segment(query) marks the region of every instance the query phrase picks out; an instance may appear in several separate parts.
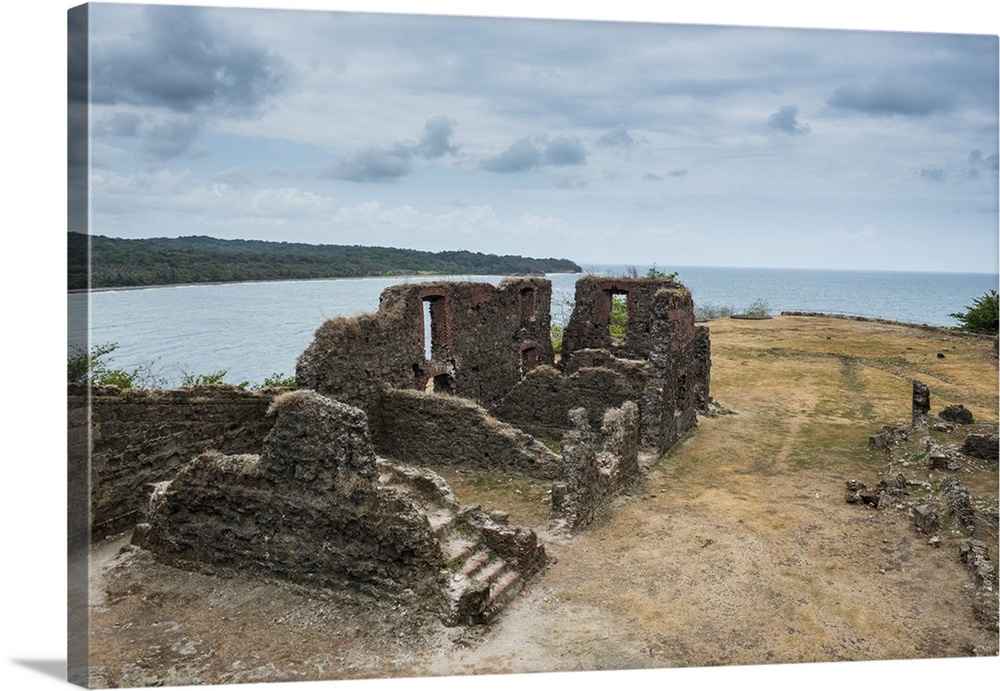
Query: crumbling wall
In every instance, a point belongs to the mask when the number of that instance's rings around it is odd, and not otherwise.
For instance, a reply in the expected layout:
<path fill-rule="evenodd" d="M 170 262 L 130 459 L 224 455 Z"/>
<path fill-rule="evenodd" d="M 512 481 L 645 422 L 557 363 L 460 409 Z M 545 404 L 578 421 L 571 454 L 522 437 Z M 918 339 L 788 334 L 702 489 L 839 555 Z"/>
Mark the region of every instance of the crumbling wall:
<path fill-rule="evenodd" d="M 553 363 L 550 328 L 551 283 L 543 278 L 505 279 L 498 287 L 485 283 L 432 282 L 391 286 L 382 293 L 378 313 L 350 319 L 331 319 L 320 327 L 314 340 L 297 361 L 297 380 L 300 387 L 313 389 L 373 413 L 383 382 L 395 388 L 434 391 L 459 395 L 489 405 L 500 399 L 524 374 L 537 366 Z"/>
<path fill-rule="evenodd" d="M 589 364 L 610 360 L 619 364 L 615 368 L 640 388 L 637 400 L 640 411 L 642 446 L 662 453 L 668 449 L 687 431 L 697 425 L 696 412 L 709 406 L 710 342 L 707 327 L 695 325 L 693 300 L 687 289 L 673 281 L 651 278 L 618 278 L 584 277 L 577 282 L 575 306 L 563 337 L 563 369 L 570 372 L 580 366 L 579 361 Z M 624 337 L 616 340 L 610 332 L 611 309 L 615 294 L 623 297 L 627 304 L 628 322 Z M 643 367 L 625 364 L 643 362 Z"/>
<path fill-rule="evenodd" d="M 639 399 L 643 386 L 638 386 L 627 376 L 611 368 L 613 364 L 609 362 L 609 366 L 580 368 L 567 376 L 553 367 L 539 367 L 528 374 L 490 411 L 497 417 L 541 439 L 560 440 L 565 432 L 572 428 L 569 411 L 578 407 L 586 408 L 591 426 L 599 428 L 605 409 L 621 406 L 626 401 Z"/>
<path fill-rule="evenodd" d="M 378 487 L 376 462 L 363 411 L 306 391 L 296 391 L 275 400 L 271 412 L 276 418 L 261 455 L 205 453 L 186 464 L 172 480 L 158 485 L 150 500 L 148 521 L 135 530 L 135 543 L 154 552 L 162 561 L 186 568 L 207 564 L 276 575 L 293 581 L 329 587 L 347 582 L 397 593 L 410 586 L 426 596 L 440 595 L 434 583 L 443 563 L 429 524 L 409 503 L 401 500 L 393 490 Z"/>
<path fill-rule="evenodd" d="M 479 405 L 458 397 L 412 391 L 388 389 L 382 395 L 378 417 L 383 423 L 373 429 L 374 443 L 380 454 L 405 462 L 434 468 L 457 467 L 472 470 L 507 473 L 549 479 L 558 477 L 560 458 L 530 435 L 495 418 Z"/>
<path fill-rule="evenodd" d="M 136 523 L 148 497 L 150 484 L 169 478 L 195 455 L 209 449 L 230 453 L 245 453 L 259 449 L 272 424 L 264 415 L 276 391 L 250 392 L 234 387 L 220 386 L 165 390 L 120 389 L 113 387 L 93 387 L 90 401 L 90 523 L 92 536 L 99 537 L 130 528 Z M 70 409 L 86 411 L 87 387 L 73 385 L 68 390 Z"/>
<path fill-rule="evenodd" d="M 640 471 L 638 460 L 639 438 L 639 417 L 637 405 L 630 400 L 620 407 L 605 410 L 600 428 L 596 431 L 591 428 L 586 409 L 576 407 L 569 414 L 573 427 L 562 439 L 562 479 L 552 488 L 552 503 L 553 515 L 564 521 L 570 529 L 583 528 L 608 507 L 613 499 L 636 480 Z"/>
<path fill-rule="evenodd" d="M 509 524 L 506 517 L 489 515 L 477 507 L 461 508 L 445 481 L 430 472 L 377 459 L 363 411 L 304 389 L 277 397 L 267 413 L 276 417 L 259 455 L 203 453 L 184 466 L 173 479 L 158 484 L 150 497 L 147 520 L 135 528 L 133 544 L 152 551 L 160 560 L 184 569 L 229 568 L 321 587 L 349 587 L 413 604 L 439 613 L 450 623 L 485 623 L 523 587 L 524 581 L 547 563 L 545 552 L 534 531 Z"/>
<path fill-rule="evenodd" d="M 643 360 L 649 357 L 655 335 L 652 331 L 653 324 L 657 317 L 654 312 L 655 294 L 664 289 L 683 289 L 678 283 L 663 279 L 585 276 L 577 281 L 575 289 L 574 308 L 563 334 L 563 360 L 568 362 L 572 360 L 576 351 L 587 349 L 606 349 L 618 358 Z M 628 323 L 624 339 L 614 339 L 610 331 L 613 295 L 622 295 L 627 302 Z"/>
<path fill-rule="evenodd" d="M 697 425 L 696 411 L 705 411 L 710 401 L 710 343 L 708 327 L 694 325 L 693 299 L 686 289 L 670 287 L 659 290 L 654 297 L 650 333 L 649 378 L 640 404 L 643 421 L 643 446 L 665 452 L 686 432 Z"/>
<path fill-rule="evenodd" d="M 386 385 L 403 388 L 420 386 L 415 368 L 424 366 L 423 329 L 418 305 L 411 314 L 405 301 L 386 291 L 382 296 L 378 312 L 350 318 L 338 317 L 326 321 L 317 330 L 313 341 L 297 359 L 296 378 L 299 387 L 326 393 L 347 404 L 361 408 L 370 413 Z"/>

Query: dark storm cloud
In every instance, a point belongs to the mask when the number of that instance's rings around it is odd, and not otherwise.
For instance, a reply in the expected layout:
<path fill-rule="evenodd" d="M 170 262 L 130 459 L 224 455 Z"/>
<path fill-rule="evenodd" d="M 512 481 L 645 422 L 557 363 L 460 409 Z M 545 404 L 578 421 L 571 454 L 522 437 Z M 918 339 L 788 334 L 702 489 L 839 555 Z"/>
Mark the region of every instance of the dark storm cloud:
<path fill-rule="evenodd" d="M 807 134 L 810 130 L 809 125 L 798 123 L 798 119 L 799 108 L 793 105 L 781 107 L 778 111 L 770 116 L 767 121 L 768 127 L 787 134 L 794 135 Z"/>
<path fill-rule="evenodd" d="M 287 78 L 287 69 L 282 60 L 261 47 L 206 20 L 206 13 L 202 8 L 177 6 L 149 6 L 144 8 L 143 23 L 116 39 L 95 46 L 92 55 L 92 100 L 99 104 L 124 104 L 161 107 L 173 111 L 187 113 L 199 110 L 245 117 L 257 114 L 267 99 L 283 91 Z"/>
<path fill-rule="evenodd" d="M 147 160 L 163 160 L 190 153 L 194 142 L 207 122 L 218 117 L 252 118 L 260 114 L 271 98 L 284 90 L 290 73 L 283 61 L 264 48 L 212 21 L 203 8 L 176 6 L 144 6 L 136 24 L 106 40 L 95 42 L 91 49 L 91 102 L 97 105 L 132 107 L 131 113 L 111 113 L 97 125 L 99 131 L 119 137 L 138 137 L 140 151 Z"/>
<path fill-rule="evenodd" d="M 852 82 L 838 87 L 827 101 L 828 105 L 841 109 L 855 111 L 878 117 L 899 115 L 904 116 L 926 116 L 936 112 L 946 112 L 954 107 L 954 96 L 924 80 L 905 78 L 892 78 L 884 76 L 866 83 Z"/>

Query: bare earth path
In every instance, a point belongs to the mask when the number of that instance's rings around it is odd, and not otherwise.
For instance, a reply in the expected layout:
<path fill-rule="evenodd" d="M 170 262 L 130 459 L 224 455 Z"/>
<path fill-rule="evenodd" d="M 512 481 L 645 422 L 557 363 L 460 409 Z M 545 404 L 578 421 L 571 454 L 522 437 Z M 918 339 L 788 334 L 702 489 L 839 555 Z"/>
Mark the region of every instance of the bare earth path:
<path fill-rule="evenodd" d="M 105 551 L 97 590 L 108 590 L 92 612 L 94 682 L 103 685 L 149 685 L 160 680 L 178 684 L 400 676 L 422 676 L 984 656 L 997 655 L 997 634 L 973 617 L 971 577 L 957 558 L 957 536 L 945 535 L 942 547 L 931 547 L 903 512 L 877 511 L 845 503 L 845 480 L 856 478 L 872 484 L 884 471 L 884 459 L 867 448 L 867 438 L 882 426 L 908 420 L 912 376 L 929 383 L 934 413 L 949 403 L 963 402 L 979 421 L 997 423 L 997 364 L 988 342 L 906 327 L 830 319 L 784 317 L 761 322 L 720 321 L 712 324 L 713 398 L 739 414 L 702 420 L 698 431 L 653 467 L 631 496 L 623 497 L 609 517 L 572 538 L 553 538 L 548 550 L 559 559 L 489 627 L 475 630 L 448 629 L 346 594 L 327 596 L 242 578 L 187 574 L 154 563 L 143 553 Z M 544 526 L 545 486 L 511 481 L 508 489 L 478 479 L 449 476 L 460 501 L 510 509 L 513 520 Z M 989 480 L 975 489 L 996 497 L 996 465 Z M 990 555 L 996 561 L 995 533 Z"/>

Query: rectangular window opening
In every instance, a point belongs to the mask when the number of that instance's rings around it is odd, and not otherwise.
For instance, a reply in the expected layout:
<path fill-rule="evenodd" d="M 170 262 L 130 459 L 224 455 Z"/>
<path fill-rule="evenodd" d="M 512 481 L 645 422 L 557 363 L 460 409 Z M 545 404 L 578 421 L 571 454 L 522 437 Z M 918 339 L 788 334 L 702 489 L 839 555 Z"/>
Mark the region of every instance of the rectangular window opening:
<path fill-rule="evenodd" d="M 422 304 L 424 350 L 425 360 L 445 360 L 449 355 L 451 344 L 451 338 L 448 323 L 447 304 L 444 296 L 437 295 L 423 298 Z"/>
<path fill-rule="evenodd" d="M 530 286 L 521 289 L 519 296 L 520 298 L 520 323 L 524 325 L 536 316 L 536 290 Z"/>
<path fill-rule="evenodd" d="M 431 307 L 431 299 L 425 299 L 422 301 L 423 313 L 423 332 L 424 354 L 426 360 L 431 360 L 433 352 L 433 313 Z"/>
<path fill-rule="evenodd" d="M 628 299 L 628 293 L 625 291 L 617 291 L 613 290 L 609 292 L 610 305 L 609 332 L 613 340 L 621 340 L 625 339 L 627 335 L 629 318 Z"/>

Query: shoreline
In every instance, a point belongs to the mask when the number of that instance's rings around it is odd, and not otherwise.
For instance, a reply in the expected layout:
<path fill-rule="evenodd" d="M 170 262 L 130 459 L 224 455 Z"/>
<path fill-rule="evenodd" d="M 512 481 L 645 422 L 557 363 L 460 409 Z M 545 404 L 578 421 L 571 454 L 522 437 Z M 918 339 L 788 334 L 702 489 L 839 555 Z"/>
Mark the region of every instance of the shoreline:
<path fill-rule="evenodd" d="M 469 273 L 457 274 L 445 274 L 433 273 L 419 274 L 408 273 L 404 274 L 385 274 L 312 278 L 284 278 L 262 279 L 248 279 L 228 281 L 206 281 L 128 286 L 111 286 L 84 288 L 67 288 L 67 294 L 73 294 L 120 291 L 128 291 L 148 289 L 183 287 L 230 285 L 254 283 L 308 282 L 369 279 L 409 279 L 441 276 L 445 277 L 466 276 L 498 276 L 502 274 L 473 274 Z M 565 275 L 576 275 L 577 272 L 551 272 L 544 274 L 510 274 L 505 276 L 515 277 L 530 276 Z"/>

